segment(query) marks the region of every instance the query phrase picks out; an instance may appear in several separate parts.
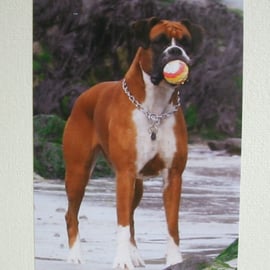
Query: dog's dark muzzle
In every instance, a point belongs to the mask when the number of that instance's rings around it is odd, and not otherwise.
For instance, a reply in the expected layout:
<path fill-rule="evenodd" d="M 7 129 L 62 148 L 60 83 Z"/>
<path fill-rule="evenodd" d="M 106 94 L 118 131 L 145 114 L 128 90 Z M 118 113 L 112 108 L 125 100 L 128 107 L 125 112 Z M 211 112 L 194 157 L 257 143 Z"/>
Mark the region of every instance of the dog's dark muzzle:
<path fill-rule="evenodd" d="M 158 85 L 164 78 L 163 74 L 163 70 L 166 64 L 172 61 L 176 60 L 180 60 L 184 62 L 189 66 L 190 66 L 191 62 L 191 60 L 187 54 L 184 49 L 178 46 L 171 46 L 167 48 L 166 48 L 158 59 L 154 64 L 151 76 L 151 80 L 154 85 Z"/>
<path fill-rule="evenodd" d="M 183 61 L 187 64 L 189 64 L 191 60 L 184 49 L 178 46 L 174 45 L 169 47 L 163 52 L 164 57 L 167 61 L 165 62 L 168 63 L 170 61 L 175 60 L 179 60 Z"/>

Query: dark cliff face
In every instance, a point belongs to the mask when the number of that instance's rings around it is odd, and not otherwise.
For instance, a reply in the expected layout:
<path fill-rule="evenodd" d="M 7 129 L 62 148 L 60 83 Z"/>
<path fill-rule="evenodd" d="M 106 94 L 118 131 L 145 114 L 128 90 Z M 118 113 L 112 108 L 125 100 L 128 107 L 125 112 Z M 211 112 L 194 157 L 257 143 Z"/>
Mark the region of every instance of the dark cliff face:
<path fill-rule="evenodd" d="M 135 20 L 153 16 L 174 20 L 187 19 L 202 26 L 205 31 L 203 45 L 194 57 L 189 81 L 182 89 L 182 103 L 186 113 L 189 130 L 200 130 L 210 128 L 229 135 L 236 135 L 239 130 L 239 118 L 241 121 L 242 85 L 242 58 L 243 24 L 242 17 L 235 12 L 229 10 L 217 1 L 205 1 L 204 5 L 196 4 L 196 1 L 169 1 L 139 0 L 127 1 L 123 0 L 113 1 L 106 0 L 96 1 L 71 1 L 34 0 L 34 31 L 33 36 L 35 47 L 34 58 L 34 114 L 54 113 L 64 118 L 68 117 L 74 101 L 86 88 L 100 81 L 121 79 L 130 64 L 136 50 L 137 45 L 131 30 L 130 23 Z"/>

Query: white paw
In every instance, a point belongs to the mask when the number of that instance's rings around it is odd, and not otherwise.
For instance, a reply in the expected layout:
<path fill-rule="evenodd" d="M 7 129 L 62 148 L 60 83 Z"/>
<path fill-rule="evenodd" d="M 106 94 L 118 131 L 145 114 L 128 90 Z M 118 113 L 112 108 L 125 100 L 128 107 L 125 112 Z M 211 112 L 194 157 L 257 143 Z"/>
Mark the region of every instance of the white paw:
<path fill-rule="evenodd" d="M 118 228 L 117 241 L 117 250 L 115 259 L 113 264 L 113 268 L 118 269 L 132 270 L 134 267 L 141 266 L 145 266 L 144 262 L 141 258 L 136 247 L 130 242 L 130 230 L 129 226 L 119 226 Z"/>
<path fill-rule="evenodd" d="M 69 255 L 67 261 L 68 263 L 77 264 L 82 264 L 84 263 L 82 258 L 81 251 L 79 236 L 77 236 L 76 240 L 73 245 L 70 249 L 69 251 Z"/>
<path fill-rule="evenodd" d="M 134 268 L 133 264 L 131 260 L 130 256 L 125 257 L 121 256 L 122 257 L 116 256 L 113 264 L 113 268 L 118 270 L 122 269 L 120 270 L 133 270 Z"/>
<path fill-rule="evenodd" d="M 132 262 L 135 267 L 143 266 L 144 268 L 145 264 L 138 251 L 137 247 L 135 247 L 131 242 L 130 244 L 130 253 Z"/>
<path fill-rule="evenodd" d="M 134 269 L 134 266 L 132 260 L 130 249 L 130 243 L 128 238 L 126 241 L 123 241 L 123 240 L 119 243 L 118 243 L 116 256 L 114 260 L 113 267 L 115 269 L 126 269 L 130 270 Z"/>
<path fill-rule="evenodd" d="M 117 254 L 114 261 L 113 268 L 118 269 L 132 270 L 135 267 L 145 266 L 145 264 L 142 258 L 141 258 L 137 248 L 130 242 L 128 242 L 124 245 L 122 245 L 118 246 L 117 253 Z"/>
<path fill-rule="evenodd" d="M 168 266 L 180 263 L 184 260 L 183 259 L 180 251 L 178 245 L 177 246 L 171 237 L 169 237 L 168 244 L 167 254 L 166 259 L 166 266 Z"/>

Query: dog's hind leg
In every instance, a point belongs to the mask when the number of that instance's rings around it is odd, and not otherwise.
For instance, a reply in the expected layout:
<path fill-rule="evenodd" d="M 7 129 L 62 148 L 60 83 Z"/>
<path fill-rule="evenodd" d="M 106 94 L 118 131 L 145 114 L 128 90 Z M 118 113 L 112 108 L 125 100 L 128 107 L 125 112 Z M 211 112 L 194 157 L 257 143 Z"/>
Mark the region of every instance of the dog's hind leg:
<path fill-rule="evenodd" d="M 85 188 L 89 180 L 90 172 L 93 163 L 94 163 L 97 154 L 96 145 L 95 147 L 93 130 L 89 121 L 83 121 L 82 117 L 79 122 L 71 118 L 68 122 L 65 129 L 63 140 L 63 149 L 66 168 L 65 180 L 66 190 L 68 201 L 68 209 L 66 213 L 66 219 L 67 229 L 70 251 L 68 259 L 68 262 L 77 263 L 82 263 L 82 258 L 80 248 L 80 241 L 78 225 L 78 213 L 85 192 Z"/>
<path fill-rule="evenodd" d="M 68 200 L 68 209 L 65 217 L 66 219 L 67 230 L 69 243 L 70 252 L 69 253 L 68 262 L 73 263 L 83 263 L 81 254 L 80 243 L 79 231 L 78 226 L 78 214 L 82 199 L 84 195 L 85 188 L 89 175 L 89 171 L 83 170 L 78 168 L 72 172 L 66 173 L 66 189 Z"/>

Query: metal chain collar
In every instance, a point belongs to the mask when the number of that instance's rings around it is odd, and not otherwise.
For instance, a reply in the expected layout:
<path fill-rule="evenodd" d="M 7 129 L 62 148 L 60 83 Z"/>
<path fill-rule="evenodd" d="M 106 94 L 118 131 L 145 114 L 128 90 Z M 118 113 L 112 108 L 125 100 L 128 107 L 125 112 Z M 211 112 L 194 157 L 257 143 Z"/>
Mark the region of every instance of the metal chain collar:
<path fill-rule="evenodd" d="M 176 112 L 177 112 L 179 108 L 181 105 L 180 95 L 180 91 L 177 91 L 177 104 L 175 105 L 173 110 L 165 113 L 159 114 L 154 113 L 150 112 L 143 107 L 130 92 L 129 90 L 125 79 L 123 79 L 122 84 L 122 88 L 125 93 L 128 97 L 130 101 L 134 104 L 137 109 L 143 113 L 151 124 L 150 129 L 149 127 L 149 132 L 151 135 L 151 140 L 155 140 L 159 125 L 160 125 L 161 121 L 168 118 Z"/>

